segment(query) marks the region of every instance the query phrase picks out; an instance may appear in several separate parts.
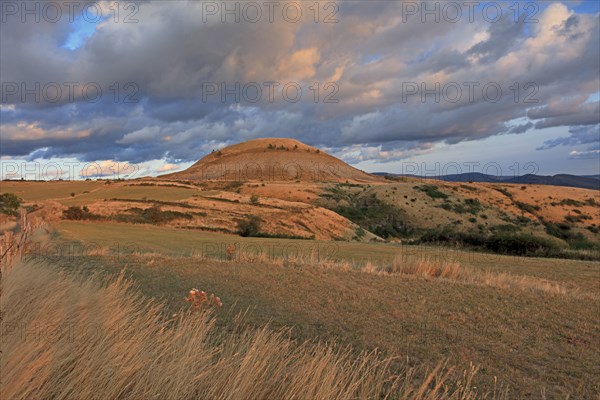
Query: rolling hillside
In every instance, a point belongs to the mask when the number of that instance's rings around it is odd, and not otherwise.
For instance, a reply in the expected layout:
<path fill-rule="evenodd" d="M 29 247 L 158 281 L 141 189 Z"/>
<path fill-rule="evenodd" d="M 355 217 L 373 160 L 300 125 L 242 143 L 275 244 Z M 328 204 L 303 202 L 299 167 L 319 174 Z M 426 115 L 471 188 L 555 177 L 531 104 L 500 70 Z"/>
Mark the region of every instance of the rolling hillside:
<path fill-rule="evenodd" d="M 535 184 L 517 184 L 510 182 L 449 182 L 409 177 L 381 177 L 365 173 L 317 149 L 295 140 L 271 138 L 254 140 L 225 148 L 207 155 L 187 170 L 152 178 L 142 178 L 128 181 L 24 182 L 15 181 L 3 182 L 2 192 L 11 192 L 25 200 L 27 205 L 49 220 L 78 219 L 127 224 L 153 224 L 178 229 L 267 237 L 345 241 L 381 241 L 410 243 L 436 243 L 502 253 L 539 256 L 597 259 L 600 246 L 600 201 L 596 190 Z M 241 228 L 245 224 L 253 225 L 249 231 Z"/>

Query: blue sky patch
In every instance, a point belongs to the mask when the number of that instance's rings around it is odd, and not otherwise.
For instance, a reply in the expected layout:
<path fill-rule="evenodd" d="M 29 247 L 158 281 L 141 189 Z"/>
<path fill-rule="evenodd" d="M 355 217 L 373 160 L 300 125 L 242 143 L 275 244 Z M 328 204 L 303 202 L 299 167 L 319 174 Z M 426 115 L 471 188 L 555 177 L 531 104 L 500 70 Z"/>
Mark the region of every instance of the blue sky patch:
<path fill-rule="evenodd" d="M 73 51 L 81 47 L 85 42 L 88 39 L 95 33 L 97 25 L 105 19 L 95 22 L 91 22 L 80 16 L 76 18 L 74 22 L 71 25 L 72 30 L 62 47 Z"/>

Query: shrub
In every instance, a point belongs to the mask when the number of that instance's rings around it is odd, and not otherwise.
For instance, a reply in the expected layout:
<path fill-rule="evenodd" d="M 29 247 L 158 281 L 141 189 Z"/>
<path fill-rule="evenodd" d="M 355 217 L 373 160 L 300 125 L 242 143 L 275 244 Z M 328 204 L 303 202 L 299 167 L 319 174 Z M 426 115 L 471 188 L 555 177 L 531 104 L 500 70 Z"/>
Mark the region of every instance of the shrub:
<path fill-rule="evenodd" d="M 67 209 L 63 211 L 63 218 L 70 220 L 85 220 L 89 219 L 94 220 L 102 219 L 103 217 L 97 214 L 91 213 L 86 205 L 82 208 L 79 206 L 72 206 Z"/>
<path fill-rule="evenodd" d="M 450 211 L 453 209 L 451 204 L 449 203 L 444 203 L 439 207 L 445 210 Z"/>
<path fill-rule="evenodd" d="M 472 186 L 461 184 L 460 187 L 466 190 L 473 192 L 477 192 L 478 190 L 478 189 Z"/>
<path fill-rule="evenodd" d="M 584 205 L 585 203 L 572 199 L 563 199 L 558 203 L 559 205 L 574 206 L 579 207 Z"/>
<path fill-rule="evenodd" d="M 239 220 L 237 224 L 238 232 L 241 236 L 245 237 L 249 237 L 256 236 L 260 233 L 261 224 L 262 220 L 258 216 L 252 215 L 248 215 L 245 219 Z"/>
<path fill-rule="evenodd" d="M 523 225 L 527 225 L 527 224 L 532 221 L 528 218 L 524 216 L 519 216 L 516 218 L 516 222 L 519 224 Z"/>
<path fill-rule="evenodd" d="M 573 238 L 573 234 L 571 231 L 571 226 L 567 224 L 563 223 L 556 223 L 548 222 L 544 224 L 546 233 L 552 236 L 556 237 L 560 239 L 567 240 Z"/>
<path fill-rule="evenodd" d="M 593 218 L 589 216 L 584 214 L 579 213 L 581 214 L 575 215 L 568 215 L 564 218 L 567 222 L 576 223 L 586 220 L 591 219 Z"/>
<path fill-rule="evenodd" d="M 447 243 L 456 246 L 470 246 L 489 250 L 498 253 L 525 256 L 556 256 L 560 250 L 559 246 L 552 241 L 534 236 L 525 234 L 515 234 L 511 232 L 497 232 L 489 236 L 460 232 L 447 227 L 442 229 L 433 229 L 425 231 L 419 240 L 420 243 Z"/>
<path fill-rule="evenodd" d="M 600 251 L 600 244 L 592 242 L 587 239 L 582 235 L 578 237 L 570 240 L 568 242 L 570 248 L 576 250 L 587 250 Z"/>
<path fill-rule="evenodd" d="M 354 201 L 356 202 L 349 206 L 339 206 L 332 209 L 334 211 L 350 220 L 365 229 L 370 231 L 383 238 L 396 237 L 405 237 L 414 231 L 407 221 L 402 210 L 396 208 L 374 197 L 369 197 Z"/>
<path fill-rule="evenodd" d="M 228 191 L 232 191 L 238 189 L 239 189 L 243 186 L 243 182 L 239 181 L 232 181 L 234 182 L 230 182 L 225 185 L 224 184 L 223 190 Z"/>
<path fill-rule="evenodd" d="M 250 198 L 250 203 L 254 205 L 258 205 L 259 203 L 259 196 L 255 194 L 253 194 Z"/>
<path fill-rule="evenodd" d="M 18 216 L 18 210 L 22 203 L 22 199 L 21 199 L 12 193 L 4 193 L 0 195 L 0 213 L 14 216 Z"/>
<path fill-rule="evenodd" d="M 526 234 L 495 234 L 486 240 L 485 247 L 488 249 L 498 253 L 526 256 L 550 256 L 555 254 L 561 249 L 554 242 L 540 237 Z"/>
<path fill-rule="evenodd" d="M 475 215 L 479 213 L 483 208 L 480 202 L 476 199 L 465 199 L 464 204 L 457 204 L 451 205 L 446 203 L 441 207 L 445 209 L 450 209 L 459 214 L 469 213 Z"/>
<path fill-rule="evenodd" d="M 448 195 L 438 190 L 438 187 L 434 185 L 424 185 L 422 186 L 418 186 L 414 187 L 414 188 L 423 192 L 428 196 L 432 198 L 433 199 L 447 199 Z"/>
<path fill-rule="evenodd" d="M 472 214 L 476 214 L 481 211 L 483 207 L 479 201 L 480 200 L 474 199 L 465 199 L 465 204 L 468 212 Z"/>
<path fill-rule="evenodd" d="M 361 227 L 357 227 L 355 231 L 356 238 L 359 239 L 363 238 L 366 234 L 366 231 Z"/>
<path fill-rule="evenodd" d="M 129 214 L 117 214 L 115 219 L 120 222 L 132 223 L 163 224 L 178 219 L 192 219 L 193 215 L 190 213 L 184 213 L 170 210 L 162 211 L 160 207 L 155 205 L 146 209 L 135 207 L 128 209 Z"/>
<path fill-rule="evenodd" d="M 536 205 L 532 205 L 518 201 L 516 201 L 515 204 L 517 207 L 523 211 L 533 214 L 534 214 L 534 211 L 539 211 L 540 209 L 540 207 Z"/>
<path fill-rule="evenodd" d="M 493 188 L 497 191 L 501 193 L 507 197 L 510 198 L 514 197 L 513 196 L 507 189 L 503 188 Z"/>
<path fill-rule="evenodd" d="M 492 227 L 491 230 L 495 232 L 502 233 L 514 233 L 520 230 L 520 227 L 517 226 L 512 224 L 501 224 Z"/>
<path fill-rule="evenodd" d="M 425 231 L 422 235 L 419 240 L 420 243 L 448 243 L 457 246 L 467 244 L 477 246 L 482 246 L 484 243 L 484 238 L 478 234 L 477 235 L 458 231 L 451 227 L 445 227 L 441 229 L 430 229 Z"/>

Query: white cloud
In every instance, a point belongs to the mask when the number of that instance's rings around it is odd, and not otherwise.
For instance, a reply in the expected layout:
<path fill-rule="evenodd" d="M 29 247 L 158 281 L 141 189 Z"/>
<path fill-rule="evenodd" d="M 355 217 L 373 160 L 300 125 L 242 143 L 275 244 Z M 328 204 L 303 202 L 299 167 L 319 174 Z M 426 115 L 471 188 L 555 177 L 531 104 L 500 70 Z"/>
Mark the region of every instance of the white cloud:
<path fill-rule="evenodd" d="M 574 150 L 569 153 L 569 158 L 574 159 L 594 159 L 600 162 L 600 150 L 596 150 L 580 151 Z"/>

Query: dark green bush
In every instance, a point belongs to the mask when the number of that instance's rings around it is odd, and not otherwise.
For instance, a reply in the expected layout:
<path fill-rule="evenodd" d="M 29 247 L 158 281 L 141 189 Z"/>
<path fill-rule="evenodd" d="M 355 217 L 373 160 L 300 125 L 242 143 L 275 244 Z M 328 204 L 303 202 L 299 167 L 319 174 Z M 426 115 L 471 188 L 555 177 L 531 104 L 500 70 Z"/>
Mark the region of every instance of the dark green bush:
<path fill-rule="evenodd" d="M 539 211 L 540 209 L 540 207 L 536 205 L 532 205 L 518 201 L 516 201 L 515 204 L 517 207 L 523 211 L 533 214 L 534 214 L 535 211 Z"/>
<path fill-rule="evenodd" d="M 572 199 L 563 199 L 557 204 L 561 205 L 574 206 L 579 207 L 584 205 L 585 203 Z"/>
<path fill-rule="evenodd" d="M 414 230 L 406 220 L 403 211 L 376 198 L 370 197 L 361 200 L 350 206 L 339 206 L 332 209 L 335 212 L 347 218 L 364 229 L 368 230 L 383 238 L 396 237 L 405 237 L 413 233 Z"/>
<path fill-rule="evenodd" d="M 510 198 L 514 197 L 513 196 L 507 189 L 503 188 L 493 188 L 497 191 L 501 193 L 507 197 Z"/>
<path fill-rule="evenodd" d="M 450 211 L 452 210 L 452 205 L 449 203 L 444 203 L 439 207 L 445 210 Z"/>
<path fill-rule="evenodd" d="M 559 223 L 548 222 L 544 223 L 545 227 L 545 231 L 550 235 L 558 238 L 564 240 L 575 239 L 574 235 L 571 231 L 571 225 L 564 223 Z"/>
<path fill-rule="evenodd" d="M 468 212 L 475 215 L 479 213 L 482 209 L 483 208 L 479 200 L 475 199 L 465 199 L 465 204 L 467 211 Z"/>
<path fill-rule="evenodd" d="M 127 214 L 120 213 L 115 216 L 115 219 L 120 222 L 147 224 L 163 224 L 178 219 L 192 219 L 193 215 L 190 213 L 184 213 L 176 211 L 169 211 L 171 210 L 162 211 L 160 207 L 156 206 L 153 206 L 146 209 L 135 207 L 129 209 Z"/>
<path fill-rule="evenodd" d="M 600 228 L 598 227 L 592 226 L 588 226 L 587 228 L 590 232 L 598 234 L 599 232 L 600 234 Z"/>
<path fill-rule="evenodd" d="M 0 213 L 14 216 L 18 216 L 18 210 L 22 203 L 22 199 L 21 199 L 12 193 L 4 193 L 0 195 Z"/>
<path fill-rule="evenodd" d="M 70 206 L 67 210 L 63 210 L 63 218 L 70 220 L 99 220 L 105 218 L 100 215 L 91 213 L 86 205 L 82 208 L 79 206 Z"/>
<path fill-rule="evenodd" d="M 457 231 L 447 227 L 442 229 L 432 229 L 425 232 L 418 241 L 422 243 L 450 244 L 456 246 L 467 246 L 489 250 L 497 253 L 524 256 L 553 256 L 558 254 L 560 250 L 557 244 L 549 240 L 530 235 L 509 233 L 495 233 L 489 236 Z"/>
<path fill-rule="evenodd" d="M 512 224 L 502 224 L 494 226 L 490 229 L 494 232 L 501 233 L 515 233 L 519 231 L 521 229 L 517 226 Z"/>
<path fill-rule="evenodd" d="M 261 224 L 262 220 L 258 216 L 252 215 L 248 215 L 244 220 L 238 220 L 237 226 L 239 234 L 244 237 L 251 237 L 259 235 L 260 233 Z"/>
<path fill-rule="evenodd" d="M 399 237 L 407 237 L 414 233 L 414 230 L 408 222 L 404 211 L 378 198 L 375 193 L 364 193 L 367 187 L 363 187 L 363 192 L 357 193 L 353 190 L 344 190 L 344 185 L 338 185 L 335 187 L 329 188 L 329 192 L 320 196 L 328 201 L 321 203 L 321 205 L 343 216 L 364 229 L 374 233 L 382 238 Z"/>
<path fill-rule="evenodd" d="M 557 254 L 560 249 L 558 245 L 548 239 L 526 234 L 494 234 L 486 240 L 485 247 L 489 250 L 493 251 L 497 253 L 525 256 L 551 256 Z"/>
<path fill-rule="evenodd" d="M 414 188 L 423 192 L 428 196 L 432 198 L 433 199 L 447 199 L 448 195 L 440 191 L 439 190 L 437 186 L 433 185 L 424 185 L 422 186 L 415 186 Z"/>

